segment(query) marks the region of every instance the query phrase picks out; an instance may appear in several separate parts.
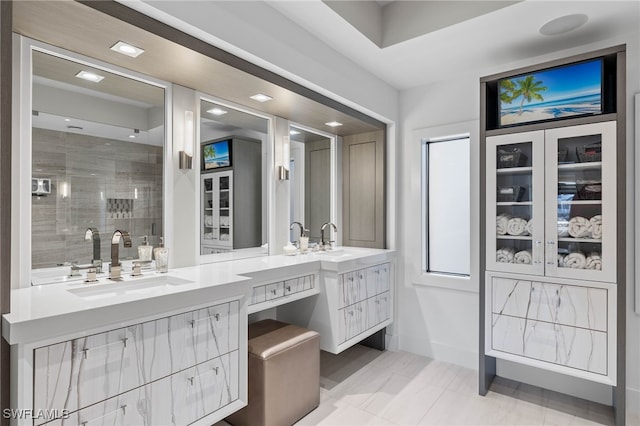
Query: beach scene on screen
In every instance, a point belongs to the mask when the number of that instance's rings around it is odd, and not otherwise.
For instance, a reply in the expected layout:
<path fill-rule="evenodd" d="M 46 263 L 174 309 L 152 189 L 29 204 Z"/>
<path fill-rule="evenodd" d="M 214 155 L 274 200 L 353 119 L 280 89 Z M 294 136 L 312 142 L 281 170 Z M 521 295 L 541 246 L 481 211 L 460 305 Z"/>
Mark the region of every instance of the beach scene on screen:
<path fill-rule="evenodd" d="M 584 62 L 501 80 L 499 81 L 500 99 L 500 126 L 542 121 L 581 115 L 590 115 L 602 113 L 602 60 Z"/>
<path fill-rule="evenodd" d="M 213 143 L 205 146 L 203 150 L 205 169 L 209 169 L 222 167 L 226 167 L 230 166 L 229 146 L 228 141 L 220 141 L 222 142 Z"/>

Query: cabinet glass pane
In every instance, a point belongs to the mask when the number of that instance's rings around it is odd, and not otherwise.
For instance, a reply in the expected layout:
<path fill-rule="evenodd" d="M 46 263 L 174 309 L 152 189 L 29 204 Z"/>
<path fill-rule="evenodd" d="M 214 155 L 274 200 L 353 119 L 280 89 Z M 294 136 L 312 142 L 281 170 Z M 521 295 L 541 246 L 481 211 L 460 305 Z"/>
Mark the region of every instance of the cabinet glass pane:
<path fill-rule="evenodd" d="M 532 152 L 532 142 L 499 145 L 496 154 L 496 249 L 496 261 L 501 263 L 532 264 L 532 229 L 533 224 L 532 211 L 533 207 Z"/>
<path fill-rule="evenodd" d="M 590 269 L 601 270 L 602 234 L 603 223 L 602 208 L 602 139 L 600 134 L 558 139 L 558 151 L 557 226 L 558 234 L 557 259 L 559 268 Z"/>

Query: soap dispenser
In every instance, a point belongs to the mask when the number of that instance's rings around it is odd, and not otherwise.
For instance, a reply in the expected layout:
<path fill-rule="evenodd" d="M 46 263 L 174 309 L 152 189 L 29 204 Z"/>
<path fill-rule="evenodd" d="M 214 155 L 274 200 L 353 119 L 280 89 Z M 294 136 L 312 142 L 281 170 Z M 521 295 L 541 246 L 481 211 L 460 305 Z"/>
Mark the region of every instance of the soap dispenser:
<path fill-rule="evenodd" d="M 164 273 L 168 271 L 168 261 L 169 249 L 164 246 L 163 237 L 160 238 L 159 246 L 154 249 L 153 252 L 155 259 L 156 271 Z"/>
<path fill-rule="evenodd" d="M 148 240 L 148 236 L 144 235 L 146 236 L 141 237 L 143 241 L 143 243 L 142 244 L 138 246 L 138 257 L 140 261 L 151 261 L 152 257 L 152 252 L 153 246 L 149 245 Z"/>

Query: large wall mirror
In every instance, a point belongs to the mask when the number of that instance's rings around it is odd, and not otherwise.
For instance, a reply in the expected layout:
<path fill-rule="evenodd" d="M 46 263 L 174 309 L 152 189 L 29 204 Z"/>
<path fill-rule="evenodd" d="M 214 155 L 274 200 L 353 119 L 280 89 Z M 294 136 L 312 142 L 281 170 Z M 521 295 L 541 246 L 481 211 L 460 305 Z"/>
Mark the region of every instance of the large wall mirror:
<path fill-rule="evenodd" d="M 292 224 L 290 231 L 290 241 L 297 241 L 300 235 L 300 225 L 307 229 L 310 242 L 320 242 L 322 225 L 330 222 L 336 224 L 337 220 L 336 215 L 335 189 L 336 181 L 335 173 L 336 169 L 336 136 L 329 134 L 297 124 L 292 124 L 289 128 L 291 161 L 290 166 L 290 216 Z M 325 236 L 335 241 L 338 235 L 332 230 L 325 232 Z"/>
<path fill-rule="evenodd" d="M 266 174 L 267 166 L 268 144 L 270 137 L 270 118 L 214 100 L 202 99 L 200 103 L 200 163 L 200 248 L 201 262 L 209 262 L 259 256 L 268 254 L 267 244 L 268 228 L 268 203 Z"/>
<path fill-rule="evenodd" d="M 103 274 L 107 273 L 112 235 L 115 230 L 127 231 L 131 237 L 132 248 L 120 247 L 120 260 L 139 258 L 137 249 L 145 237 L 150 245 L 157 246 L 164 231 L 165 88 L 55 53 L 33 49 L 31 57 L 32 68 L 31 101 L 31 251 L 32 284 L 74 280 L 69 271 L 71 265 L 88 265 L 100 260 L 104 263 Z"/>

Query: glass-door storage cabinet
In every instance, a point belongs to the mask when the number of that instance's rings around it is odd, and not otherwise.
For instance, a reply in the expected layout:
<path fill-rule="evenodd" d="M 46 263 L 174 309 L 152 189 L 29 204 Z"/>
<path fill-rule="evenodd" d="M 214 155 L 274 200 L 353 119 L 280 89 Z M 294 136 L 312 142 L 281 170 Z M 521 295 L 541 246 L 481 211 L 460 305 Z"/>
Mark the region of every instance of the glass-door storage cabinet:
<path fill-rule="evenodd" d="M 222 171 L 224 172 L 209 173 L 201 176 L 201 206 L 202 210 L 201 219 L 201 246 L 203 254 L 210 254 L 228 251 L 233 248 L 233 181 L 233 171 Z"/>
<path fill-rule="evenodd" d="M 615 283 L 616 277 L 616 122 L 599 123 L 487 137 L 487 247 L 486 256 L 487 270 L 520 273 Z"/>

